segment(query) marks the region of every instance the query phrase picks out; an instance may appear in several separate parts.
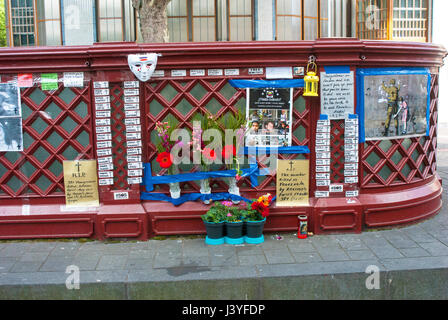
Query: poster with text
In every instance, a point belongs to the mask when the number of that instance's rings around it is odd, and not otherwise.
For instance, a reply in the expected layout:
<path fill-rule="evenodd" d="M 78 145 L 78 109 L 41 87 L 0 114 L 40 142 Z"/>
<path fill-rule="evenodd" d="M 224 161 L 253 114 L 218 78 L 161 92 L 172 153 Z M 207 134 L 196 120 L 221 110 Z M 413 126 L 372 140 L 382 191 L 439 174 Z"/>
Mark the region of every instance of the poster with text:
<path fill-rule="evenodd" d="M 0 152 L 9 151 L 23 151 L 23 137 L 21 111 L 20 90 L 16 84 L 8 83 L 0 83 Z"/>
<path fill-rule="evenodd" d="M 285 206 L 309 206 L 309 160 L 279 160 L 277 162 L 276 190 L 276 207 Z"/>
<path fill-rule="evenodd" d="M 291 145 L 292 109 L 292 89 L 288 88 L 250 88 L 248 92 L 247 108 L 246 112 L 248 119 L 249 129 L 246 138 L 246 146 L 259 147 L 282 147 Z"/>
<path fill-rule="evenodd" d="M 321 80 L 320 90 L 321 102 L 321 114 L 324 114 L 328 115 L 329 119 L 344 119 L 348 114 L 352 114 L 354 111 L 354 79 L 353 70 L 348 73 L 331 73 L 321 72 L 320 78 Z"/>

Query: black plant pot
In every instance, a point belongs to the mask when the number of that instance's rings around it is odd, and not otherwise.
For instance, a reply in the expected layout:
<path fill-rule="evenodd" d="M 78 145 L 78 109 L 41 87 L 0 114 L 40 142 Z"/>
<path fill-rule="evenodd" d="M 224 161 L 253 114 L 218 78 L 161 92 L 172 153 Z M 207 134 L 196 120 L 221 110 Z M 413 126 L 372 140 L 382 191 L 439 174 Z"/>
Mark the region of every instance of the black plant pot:
<path fill-rule="evenodd" d="M 226 231 L 225 242 L 229 244 L 240 244 L 244 242 L 243 231 L 243 227 L 244 223 L 242 221 L 240 222 L 226 222 L 225 225 Z"/>
<path fill-rule="evenodd" d="M 215 223 L 209 222 L 205 222 L 204 220 L 204 224 L 206 229 L 207 234 L 206 239 L 206 244 L 216 245 L 219 244 L 223 244 L 224 242 L 225 222 Z"/>
<path fill-rule="evenodd" d="M 262 219 L 264 220 L 258 221 L 246 221 L 245 223 L 246 227 L 245 242 L 253 244 L 264 242 L 263 229 L 264 231 L 264 225 L 266 221 L 266 218 Z"/>

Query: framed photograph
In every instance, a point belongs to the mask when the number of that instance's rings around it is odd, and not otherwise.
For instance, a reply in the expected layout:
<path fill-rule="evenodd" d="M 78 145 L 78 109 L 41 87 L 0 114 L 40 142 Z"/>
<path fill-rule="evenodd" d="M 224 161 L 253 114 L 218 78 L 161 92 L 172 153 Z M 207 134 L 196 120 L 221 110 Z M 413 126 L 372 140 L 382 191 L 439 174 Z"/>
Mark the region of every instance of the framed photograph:
<path fill-rule="evenodd" d="M 19 117 L 14 117 L 8 118 L 4 117 L 0 117 L 0 152 L 9 151 L 23 151 L 23 142 L 22 123 L 22 119 Z"/>
<path fill-rule="evenodd" d="M 0 117 L 21 117 L 21 107 L 19 89 L 16 84 L 4 83 L 0 83 Z"/>
<path fill-rule="evenodd" d="M 429 128 L 429 113 L 430 87 L 431 77 L 429 71 L 425 68 L 400 68 L 378 69 L 358 69 L 357 77 L 358 85 L 358 112 L 360 120 L 360 141 L 390 139 L 397 139 L 427 135 Z"/>
<path fill-rule="evenodd" d="M 271 147 L 278 147 L 291 146 L 292 122 L 292 88 L 247 88 L 247 108 L 246 113 L 248 121 L 249 127 L 246 137 L 246 146 Z"/>

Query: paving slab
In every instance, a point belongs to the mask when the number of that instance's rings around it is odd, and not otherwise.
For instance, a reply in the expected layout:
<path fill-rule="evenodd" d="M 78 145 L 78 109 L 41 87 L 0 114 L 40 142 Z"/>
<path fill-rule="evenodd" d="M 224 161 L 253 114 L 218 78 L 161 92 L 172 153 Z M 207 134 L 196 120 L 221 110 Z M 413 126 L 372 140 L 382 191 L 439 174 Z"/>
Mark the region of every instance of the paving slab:
<path fill-rule="evenodd" d="M 99 241 L 58 240 L 46 241 L 33 240 L 15 241 L 0 241 L 0 299 L 211 299 L 359 299 L 448 299 L 448 205 L 444 203 L 441 212 L 432 218 L 413 225 L 354 234 L 318 235 L 299 240 L 295 232 L 266 234 L 262 244 L 222 245 L 214 246 L 206 245 L 204 236 L 190 237 L 167 237 L 163 240 L 105 242 Z M 380 290 L 371 290 L 366 287 L 366 281 L 375 269 L 379 271 Z M 79 270 L 80 289 L 68 289 L 66 283 L 73 280 L 74 268 Z M 448 180 L 448 166 L 444 180 Z"/>

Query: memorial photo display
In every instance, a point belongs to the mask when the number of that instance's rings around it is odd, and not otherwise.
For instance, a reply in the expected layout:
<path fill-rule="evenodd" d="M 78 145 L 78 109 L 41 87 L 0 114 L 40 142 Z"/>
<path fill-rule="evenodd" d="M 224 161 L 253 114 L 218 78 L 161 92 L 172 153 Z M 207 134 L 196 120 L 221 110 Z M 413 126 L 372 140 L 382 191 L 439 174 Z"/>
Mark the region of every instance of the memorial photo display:
<path fill-rule="evenodd" d="M 248 97 L 246 114 L 248 118 L 249 128 L 246 138 L 246 146 L 276 147 L 291 146 L 291 141 L 292 89 L 286 88 L 252 88 L 248 89 Z"/>
<path fill-rule="evenodd" d="M 23 151 L 23 141 L 22 122 L 21 113 L 20 92 L 17 85 L 8 83 L 0 83 L 0 152 L 7 151 Z"/>

